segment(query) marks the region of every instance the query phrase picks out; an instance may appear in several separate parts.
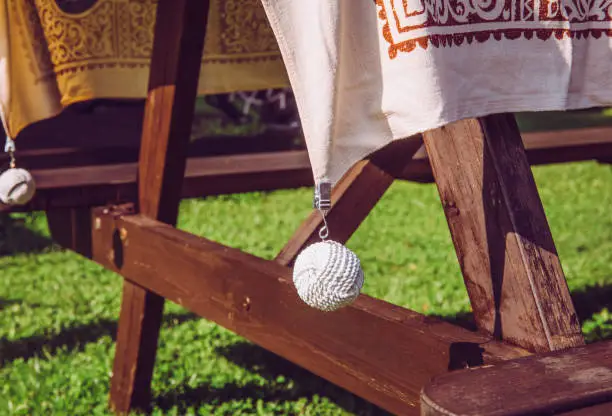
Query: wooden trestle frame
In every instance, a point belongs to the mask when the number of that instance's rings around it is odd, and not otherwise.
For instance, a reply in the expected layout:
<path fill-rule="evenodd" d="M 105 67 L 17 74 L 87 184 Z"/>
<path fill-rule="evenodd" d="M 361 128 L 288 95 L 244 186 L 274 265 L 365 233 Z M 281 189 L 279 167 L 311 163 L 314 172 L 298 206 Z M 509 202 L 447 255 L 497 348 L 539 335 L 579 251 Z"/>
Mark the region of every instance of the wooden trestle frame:
<path fill-rule="evenodd" d="M 302 304 L 291 283 L 291 265 L 298 252 L 315 238 L 320 216 L 310 215 L 273 262 L 267 261 L 175 228 L 181 197 L 281 187 L 294 174 L 297 185 L 310 185 L 310 170 L 305 152 L 288 152 L 275 167 L 259 174 L 248 170 L 223 176 L 223 159 L 191 160 L 185 177 L 187 152 L 204 41 L 208 0 L 159 0 L 148 95 L 145 110 L 138 167 L 129 163 L 104 167 L 75 177 L 69 167 L 61 174 L 48 172 L 54 179 L 41 186 L 38 207 L 46 210 L 53 237 L 65 247 L 70 248 L 125 277 L 110 395 L 111 407 L 118 413 L 148 408 L 151 398 L 150 387 L 164 302 L 171 300 L 395 414 L 417 414 L 421 390 L 433 376 L 455 369 L 584 345 L 581 330 L 530 168 L 529 161 L 513 115 L 497 115 L 461 121 L 395 143 L 355 165 L 335 187 L 329 217 L 333 240 L 346 241 L 396 178 L 427 178 L 433 171 L 479 330 L 473 332 L 362 294 L 352 306 L 325 315 Z M 588 157 L 612 157 L 612 140 Z M 573 159 L 581 141 L 568 145 L 563 161 Z M 548 154 L 535 148 L 529 157 L 545 160 Z M 216 174 L 207 176 L 206 163 L 212 163 Z M 424 143 L 429 158 L 418 157 Z M 93 207 L 118 200 L 126 203 Z"/>

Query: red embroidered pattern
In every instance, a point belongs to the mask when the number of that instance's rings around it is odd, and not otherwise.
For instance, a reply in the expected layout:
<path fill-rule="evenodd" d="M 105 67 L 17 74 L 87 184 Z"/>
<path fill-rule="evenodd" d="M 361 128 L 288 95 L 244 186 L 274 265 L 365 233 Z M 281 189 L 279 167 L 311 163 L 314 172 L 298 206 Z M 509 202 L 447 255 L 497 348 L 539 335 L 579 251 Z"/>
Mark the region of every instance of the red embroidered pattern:
<path fill-rule="evenodd" d="M 409 52 L 419 46 L 425 50 L 429 47 L 458 46 L 464 43 L 484 42 L 490 39 L 501 40 L 503 36 L 508 39 L 516 39 L 522 36 L 528 39 L 535 37 L 545 40 L 553 36 L 559 40 L 565 36 L 574 38 L 612 36 L 612 0 L 375 0 L 379 8 L 378 16 L 383 22 L 383 36 L 389 44 L 389 56 L 392 60 L 400 52 Z"/>

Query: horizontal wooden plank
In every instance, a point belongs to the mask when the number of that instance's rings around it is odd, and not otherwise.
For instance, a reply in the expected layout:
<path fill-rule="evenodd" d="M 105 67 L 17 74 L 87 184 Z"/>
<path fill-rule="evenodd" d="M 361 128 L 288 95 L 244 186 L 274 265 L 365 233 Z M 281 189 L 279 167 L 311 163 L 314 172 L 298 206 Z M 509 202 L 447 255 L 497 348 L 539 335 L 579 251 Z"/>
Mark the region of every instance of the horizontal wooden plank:
<path fill-rule="evenodd" d="M 351 306 L 336 312 L 326 314 L 308 307 L 299 300 L 290 281 L 291 269 L 187 233 L 139 215 L 120 217 L 96 208 L 93 214 L 93 259 L 107 268 L 121 274 L 125 278 L 231 330 L 321 376 L 392 412 L 402 414 L 417 414 L 420 389 L 435 375 L 457 368 L 513 358 L 527 354 L 524 350 L 491 340 L 486 336 L 363 295 Z"/>
<path fill-rule="evenodd" d="M 28 141 L 24 138 L 18 142 L 18 148 L 16 154 L 20 166 L 31 170 L 50 169 L 59 169 L 69 167 L 131 163 L 137 162 L 139 154 L 139 142 L 134 140 L 117 143 L 113 141 L 86 142 L 76 140 L 72 143 L 55 142 L 50 139 L 44 142 L 38 140 Z M 278 152 L 293 150 L 305 150 L 304 146 L 294 140 L 299 133 L 272 132 L 263 134 L 247 136 L 212 136 L 200 138 L 191 142 L 189 146 L 189 156 L 193 158 L 219 156 L 226 156 Z M 0 165 L 7 165 L 9 161 L 8 155 L 0 152 Z"/>
<path fill-rule="evenodd" d="M 612 158 L 612 127 L 594 127 L 592 128 L 584 128 L 554 131 L 532 132 L 521 133 L 528 160 L 531 165 L 540 165 L 591 160 L 599 160 L 604 161 Z M 421 182 L 433 182 L 433 176 L 426 152 L 423 147 L 415 156 L 413 160 L 397 178 Z"/>
<path fill-rule="evenodd" d="M 188 160 L 182 195 L 183 199 L 211 195 L 293 188 L 312 185 L 312 173 L 307 153 L 303 151 L 286 151 L 282 152 L 227 156 L 192 158 Z M 0 210 L 46 210 L 55 208 L 104 205 L 110 203 L 117 203 L 136 200 L 136 191 L 137 163 L 127 163 L 111 165 L 32 170 L 37 186 L 37 192 L 31 204 L 25 207 L 12 207 L 1 206 Z"/>
<path fill-rule="evenodd" d="M 44 168 L 31 170 L 38 184 L 38 191 L 31 205 L 11 208 L 0 205 L 0 211 L 24 211 L 66 207 L 97 206 L 113 202 L 133 201 L 136 195 L 137 149 L 123 151 L 121 147 L 99 148 L 49 148 L 24 150 L 18 160 L 20 165 L 28 168 L 30 164 Z M 187 198 L 241 192 L 296 188 L 302 186 L 312 186 L 313 182 L 308 153 L 304 150 L 278 151 L 229 155 L 230 149 L 220 146 L 217 151 L 220 156 L 191 157 L 188 162 L 182 197 Z M 586 160 L 612 160 L 612 128 L 587 128 L 563 131 L 527 133 L 524 138 L 528 159 L 531 165 Z M 432 182 L 433 177 L 424 147 L 416 153 L 414 159 L 397 177 L 401 179 L 423 182 Z M 191 154 L 204 154 L 206 150 L 204 140 L 201 145 L 194 146 Z M 78 161 L 96 164 L 85 166 L 80 162 L 69 162 L 70 167 L 58 167 L 55 162 Z M 233 148 L 236 153 L 243 149 L 242 144 Z M 134 162 L 118 163 L 129 159 L 133 156 Z M 235 139 L 237 143 L 244 143 Z"/>
<path fill-rule="evenodd" d="M 89 143 L 81 147 L 71 146 L 58 146 L 52 142 L 43 147 L 33 148 L 31 143 L 19 141 L 19 147 L 15 154 L 20 166 L 31 170 L 50 169 L 58 169 L 81 166 L 104 165 L 131 163 L 138 161 L 138 143 L 126 143 L 108 144 L 103 142 L 99 143 Z M 241 155 L 257 153 L 267 153 L 294 150 L 304 150 L 303 146 L 299 146 L 291 141 L 292 136 L 284 134 L 267 134 L 253 136 L 218 136 L 201 138 L 190 143 L 189 154 L 191 158 Z M 8 155 L 0 152 L 0 165 L 8 165 L 9 159 Z"/>
<path fill-rule="evenodd" d="M 535 356 L 521 358 L 496 365 L 452 373 L 438 376 L 424 388 L 422 396 L 423 414 L 430 416 L 441 415 L 479 415 L 512 416 L 542 414 L 596 414 L 612 409 L 611 405 L 602 402 L 612 402 L 612 341 L 605 341 L 561 352 L 548 353 Z"/>
<path fill-rule="evenodd" d="M 88 142 L 78 134 L 74 134 L 75 128 L 70 128 L 74 138 L 70 140 L 70 133 L 66 132 L 60 137 L 46 137 L 37 129 L 20 139 L 17 155 L 21 165 L 29 169 L 54 169 L 67 167 L 103 164 L 116 164 L 137 162 L 139 141 L 122 137 L 129 133 L 139 135 L 138 131 L 126 130 L 113 131 L 112 137 L 119 137 L 123 140 L 98 140 L 88 137 Z M 533 165 L 595 159 L 612 159 L 612 127 L 598 127 L 544 132 L 526 132 L 522 134 L 529 161 Z M 254 136 L 229 136 L 207 137 L 196 140 L 190 144 L 189 155 L 193 158 L 209 156 L 224 156 L 294 150 L 304 150 L 304 146 L 294 142 L 296 131 L 268 133 Z M 431 180 L 431 172 L 424 147 L 414 157 L 413 163 L 397 176 L 407 180 Z M 8 164 L 8 155 L 0 153 L 0 164 Z"/>

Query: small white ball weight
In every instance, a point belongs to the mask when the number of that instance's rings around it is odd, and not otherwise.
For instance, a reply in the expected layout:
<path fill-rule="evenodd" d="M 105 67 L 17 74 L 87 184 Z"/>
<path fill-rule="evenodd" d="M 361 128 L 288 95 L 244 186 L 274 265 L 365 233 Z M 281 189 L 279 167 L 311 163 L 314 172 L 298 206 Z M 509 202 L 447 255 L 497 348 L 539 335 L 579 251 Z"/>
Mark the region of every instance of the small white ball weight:
<path fill-rule="evenodd" d="M 359 295 L 364 282 L 364 275 L 358 256 L 340 243 L 332 241 L 323 241 L 312 244 L 300 253 L 296 259 L 293 271 L 293 281 L 299 296 L 307 305 L 322 311 L 333 311 L 352 303 Z"/>
<path fill-rule="evenodd" d="M 36 188 L 34 180 L 32 176 L 27 170 L 19 168 L 10 168 L 2 173 L 0 176 L 0 200 L 7 205 L 23 205 L 29 202 L 35 194 Z"/>

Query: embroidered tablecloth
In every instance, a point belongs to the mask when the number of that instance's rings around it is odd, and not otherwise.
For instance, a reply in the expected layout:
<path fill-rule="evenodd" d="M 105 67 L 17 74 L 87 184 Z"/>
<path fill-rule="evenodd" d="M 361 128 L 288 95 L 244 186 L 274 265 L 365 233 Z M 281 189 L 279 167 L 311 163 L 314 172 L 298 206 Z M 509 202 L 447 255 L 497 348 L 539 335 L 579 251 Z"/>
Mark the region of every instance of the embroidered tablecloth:
<path fill-rule="evenodd" d="M 263 0 L 264 7 L 279 42 L 297 102 L 316 180 L 328 177 L 333 183 L 356 161 L 393 140 L 405 137 L 464 118 L 506 112 L 572 109 L 611 105 L 612 101 L 612 0 Z"/>
<path fill-rule="evenodd" d="M 79 101 L 98 98 L 144 98 L 146 94 L 157 0 L 0 0 L 0 100 L 6 113 L 10 132 L 13 137 L 24 127 L 33 122 L 55 115 L 66 106 Z M 219 93 L 282 87 L 289 85 L 277 44 L 259 0 L 212 0 L 199 87 L 199 94 Z"/>

